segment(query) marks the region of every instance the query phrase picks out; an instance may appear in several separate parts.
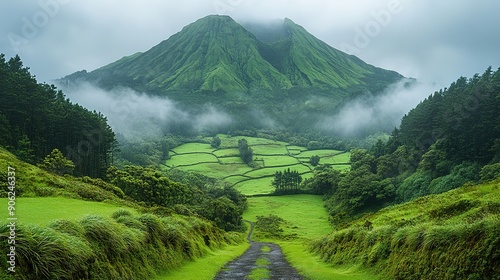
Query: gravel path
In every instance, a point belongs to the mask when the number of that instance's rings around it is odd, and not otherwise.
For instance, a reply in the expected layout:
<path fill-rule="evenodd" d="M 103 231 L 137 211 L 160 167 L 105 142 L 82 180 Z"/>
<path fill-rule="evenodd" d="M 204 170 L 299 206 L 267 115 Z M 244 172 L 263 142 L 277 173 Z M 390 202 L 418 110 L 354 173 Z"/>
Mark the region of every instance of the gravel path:
<path fill-rule="evenodd" d="M 229 263 L 217 274 L 214 280 L 230 280 L 247 279 L 254 268 L 266 268 L 270 273 L 269 280 L 300 280 L 304 279 L 284 258 L 281 248 L 277 245 L 272 243 L 256 242 L 251 241 L 251 236 L 254 226 L 253 222 L 247 221 L 250 225 L 250 231 L 247 237 L 247 239 L 251 246 L 243 255 Z M 270 263 L 265 266 L 258 266 L 255 261 L 262 258 L 266 259 Z M 262 247 L 269 247 L 268 252 L 263 252 Z"/>

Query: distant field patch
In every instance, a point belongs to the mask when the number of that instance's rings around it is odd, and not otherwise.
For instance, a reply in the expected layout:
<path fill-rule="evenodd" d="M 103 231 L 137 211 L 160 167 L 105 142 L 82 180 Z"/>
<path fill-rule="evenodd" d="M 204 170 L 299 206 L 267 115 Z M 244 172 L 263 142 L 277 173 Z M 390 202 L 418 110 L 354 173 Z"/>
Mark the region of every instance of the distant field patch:
<path fill-rule="evenodd" d="M 214 151 L 213 154 L 218 157 L 221 158 L 219 157 L 239 156 L 239 150 L 235 148 L 225 148 L 227 149 L 222 149 Z"/>
<path fill-rule="evenodd" d="M 337 170 L 349 170 L 349 153 L 335 150 L 308 150 L 304 147 L 289 145 L 284 142 L 255 137 L 237 136 L 230 137 L 223 134 L 218 135 L 222 142 L 218 149 L 213 148 L 210 144 L 196 143 L 188 143 L 175 148 L 171 152 L 171 158 L 165 162 L 166 168 L 176 168 L 181 170 L 200 173 L 210 177 L 222 179 L 234 186 L 244 194 L 248 195 L 259 194 L 267 194 L 274 191 L 271 182 L 276 171 L 283 171 L 289 168 L 298 171 L 304 179 L 312 177 L 313 166 L 309 162 L 310 158 L 315 155 L 320 156 L 320 164 L 330 164 Z M 239 139 L 246 139 L 253 152 L 254 161 L 251 167 L 243 163 L 239 155 L 238 144 Z M 212 141 L 209 136 L 205 141 Z"/>
<path fill-rule="evenodd" d="M 344 152 L 336 150 L 307 150 L 309 151 L 304 151 L 297 155 L 300 158 L 309 158 L 316 155 L 322 157 L 328 157 L 337 155 Z"/>
<path fill-rule="evenodd" d="M 295 158 L 288 156 L 257 156 L 257 158 L 263 160 L 264 162 L 264 166 L 268 167 L 273 166 L 293 165 L 294 165 L 300 162 Z"/>
<path fill-rule="evenodd" d="M 211 154 L 198 153 L 194 153 L 196 154 L 186 154 L 176 155 L 172 156 L 170 160 L 167 161 L 167 165 L 172 166 L 191 165 L 201 163 L 218 163 L 218 158 Z"/>
<path fill-rule="evenodd" d="M 290 154 L 295 155 L 299 154 L 303 151 L 307 151 L 307 148 L 298 146 L 294 146 L 290 145 L 292 146 L 287 146 L 288 151 L 289 149 Z"/>
<path fill-rule="evenodd" d="M 219 134 L 218 136 L 221 140 L 221 148 L 228 147 L 238 147 L 238 141 L 241 139 L 246 139 L 247 141 L 250 146 L 255 145 L 282 145 L 286 146 L 286 143 L 263 138 L 254 137 L 242 136 L 236 136 L 228 137 L 227 135 Z"/>
<path fill-rule="evenodd" d="M 197 172 L 205 175 L 211 177 L 219 178 L 221 179 L 228 176 L 233 175 L 239 175 L 249 171 L 254 170 L 245 164 L 224 164 L 224 165 L 217 163 L 206 163 L 204 164 L 200 164 L 193 166 L 187 166 L 179 168 L 184 171 L 188 171 Z"/>
<path fill-rule="evenodd" d="M 350 165 L 332 165 L 332 168 L 336 170 L 343 171 L 348 171 L 352 168 L 351 167 Z"/>
<path fill-rule="evenodd" d="M 222 157 L 224 158 L 220 158 L 219 157 L 220 163 L 225 164 L 244 164 L 243 160 L 239 157 Z"/>
<path fill-rule="evenodd" d="M 264 168 L 254 170 L 245 174 L 247 176 L 253 177 L 255 178 L 265 176 L 274 176 L 274 174 L 278 171 L 283 171 L 286 169 L 290 168 L 291 171 L 295 170 L 299 172 L 300 173 L 304 173 L 312 171 L 308 168 L 308 167 L 301 164 L 297 164 L 288 166 L 284 167 L 280 167 Z"/>
<path fill-rule="evenodd" d="M 254 155 L 286 155 L 288 154 L 288 150 L 287 150 L 285 145 L 261 145 L 257 146 L 253 146 L 251 147 L 254 153 Z"/>
<path fill-rule="evenodd" d="M 196 152 L 200 152 L 211 153 L 215 150 L 210 144 L 198 143 L 188 143 L 177 147 L 172 150 L 177 154 L 180 154 Z"/>
<path fill-rule="evenodd" d="M 255 179 L 239 183 L 234 186 L 234 187 L 242 193 L 246 195 L 265 194 L 269 194 L 273 192 L 274 192 L 275 188 L 271 185 L 273 178 L 269 177 L 270 178 Z"/>

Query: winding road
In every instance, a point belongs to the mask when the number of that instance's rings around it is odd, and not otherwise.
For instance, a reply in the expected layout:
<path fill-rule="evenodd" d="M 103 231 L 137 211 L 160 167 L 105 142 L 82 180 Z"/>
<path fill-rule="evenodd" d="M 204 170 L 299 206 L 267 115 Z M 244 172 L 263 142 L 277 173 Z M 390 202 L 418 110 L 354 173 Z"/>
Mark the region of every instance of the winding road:
<path fill-rule="evenodd" d="M 265 279 L 276 280 L 300 280 L 304 279 L 285 259 L 281 249 L 278 245 L 272 243 L 258 242 L 252 242 L 251 237 L 254 227 L 254 223 L 250 221 L 244 221 L 250 224 L 250 230 L 247 236 L 247 240 L 251 245 L 243 255 L 230 262 L 215 276 L 214 280 L 225 280 L 248 279 L 253 270 L 259 268 L 263 268 L 269 270 L 269 278 Z M 257 264 L 257 260 L 264 259 L 266 260 L 266 265 Z"/>

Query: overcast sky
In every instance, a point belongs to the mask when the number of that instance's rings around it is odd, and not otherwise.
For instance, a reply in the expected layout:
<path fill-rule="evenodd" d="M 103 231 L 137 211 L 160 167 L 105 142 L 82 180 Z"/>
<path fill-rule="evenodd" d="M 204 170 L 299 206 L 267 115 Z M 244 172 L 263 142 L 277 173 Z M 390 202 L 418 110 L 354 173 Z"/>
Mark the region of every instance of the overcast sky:
<path fill-rule="evenodd" d="M 174 1 L 162 0 L 0 0 L 0 51 L 10 57 L 18 53 L 39 81 L 49 81 L 83 69 L 92 70 L 139 51 L 145 51 L 179 31 L 186 25 L 204 16 L 212 14 L 228 14 L 238 21 L 266 21 L 288 17 L 331 46 L 356 55 L 368 63 L 428 82 L 434 82 L 441 86 L 446 86 L 461 76 L 469 77 L 476 73 L 483 73 L 487 66 L 500 67 L 500 16 L 500 0 L 473 0 L 352 0 L 348 1 L 332 0 L 178 0 Z"/>

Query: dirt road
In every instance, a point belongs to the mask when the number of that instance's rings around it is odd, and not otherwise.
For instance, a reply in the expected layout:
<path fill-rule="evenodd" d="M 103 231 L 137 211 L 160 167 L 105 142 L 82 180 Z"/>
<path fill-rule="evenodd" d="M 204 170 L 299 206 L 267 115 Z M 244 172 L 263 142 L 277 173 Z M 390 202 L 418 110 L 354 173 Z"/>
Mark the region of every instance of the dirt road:
<path fill-rule="evenodd" d="M 214 280 L 229 280 L 248 279 L 254 269 L 264 269 L 268 271 L 268 277 L 264 279 L 277 280 L 300 280 L 304 279 L 284 258 L 281 248 L 277 245 L 272 243 L 254 242 L 251 239 L 251 235 L 253 231 L 254 223 L 247 221 L 250 225 L 250 231 L 247 237 L 247 239 L 251 246 L 243 255 L 229 263 L 217 274 Z M 261 262 L 257 263 L 258 259 Z"/>

